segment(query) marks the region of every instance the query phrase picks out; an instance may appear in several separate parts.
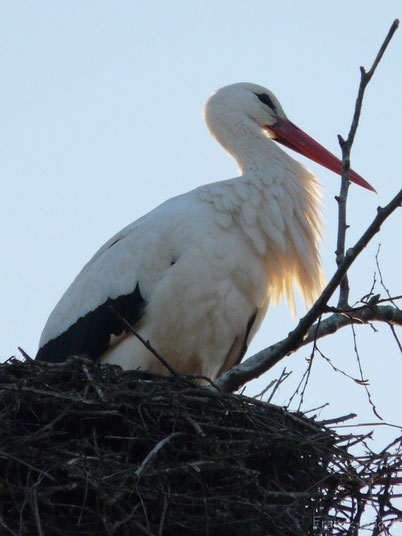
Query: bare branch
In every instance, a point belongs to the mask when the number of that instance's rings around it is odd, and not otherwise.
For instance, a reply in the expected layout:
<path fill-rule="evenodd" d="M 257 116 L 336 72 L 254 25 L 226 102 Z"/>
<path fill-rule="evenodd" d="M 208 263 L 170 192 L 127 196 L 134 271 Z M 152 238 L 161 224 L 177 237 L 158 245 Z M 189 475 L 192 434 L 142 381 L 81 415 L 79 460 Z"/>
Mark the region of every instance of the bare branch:
<path fill-rule="evenodd" d="M 285 367 L 284 368 L 278 380 L 276 380 L 275 385 L 270 395 L 267 400 L 267 403 L 271 403 L 272 400 L 277 390 L 282 383 L 290 376 L 291 372 L 287 372 Z"/>
<path fill-rule="evenodd" d="M 374 61 L 372 66 L 367 73 L 363 67 L 360 68 L 361 72 L 362 80 L 357 97 L 355 111 L 351 127 L 348 138 L 353 143 L 360 117 L 365 88 L 370 81 L 387 47 L 395 32 L 399 26 L 399 20 L 395 19 L 391 26 L 389 31 Z"/>
<path fill-rule="evenodd" d="M 373 75 L 392 37 L 399 25 L 399 21 L 397 18 L 393 23 L 369 71 L 365 71 L 364 67 L 360 67 L 361 77 L 354 113 L 350 130 L 346 142 L 341 136 L 337 136 L 342 150 L 342 177 L 340 193 L 336 199 L 338 203 L 338 232 L 336 254 L 336 262 L 339 267 L 345 255 L 345 244 L 347 227 L 346 208 L 349 185 L 350 159 L 350 154 L 359 122 L 365 90 Z M 348 306 L 349 290 L 349 283 L 346 273 L 345 276 L 341 282 L 338 306 L 344 308 Z"/>
<path fill-rule="evenodd" d="M 315 339 L 319 339 L 320 325 L 312 327 L 314 323 L 325 311 L 327 303 L 337 287 L 341 285 L 341 289 L 338 307 L 343 308 L 348 308 L 349 287 L 346 275 L 348 270 L 353 262 L 373 237 L 380 229 L 383 222 L 397 207 L 402 205 L 402 189 L 386 207 L 377 209 L 377 215 L 353 248 L 348 249 L 345 254 L 346 218 L 346 202 L 349 183 L 350 157 L 350 152 L 357 129 L 360 116 L 365 89 L 376 69 L 391 39 L 399 24 L 399 20 L 395 20 L 370 69 L 367 73 L 361 66 L 361 79 L 350 131 L 346 142 L 339 136 L 343 154 L 341 194 L 338 199 L 339 209 L 339 225 L 337 251 L 337 270 L 313 306 L 299 322 L 295 329 L 289 334 L 287 338 L 256 354 L 223 374 L 215 383 L 223 391 L 233 391 L 238 389 L 247 382 L 259 376 L 271 368 L 283 358 L 303 345 L 307 334 L 314 334 Z M 356 320 L 349 320 L 348 324 L 354 323 Z M 322 321 L 324 328 L 329 325 Z M 383 320 L 380 315 L 378 319 Z"/>
<path fill-rule="evenodd" d="M 378 208 L 376 217 L 355 245 L 347 251 L 337 270 L 313 306 L 299 322 L 295 329 L 289 334 L 287 338 L 256 354 L 237 366 L 232 368 L 215 381 L 216 385 L 225 392 L 237 390 L 248 381 L 257 377 L 271 368 L 287 355 L 293 352 L 303 344 L 303 340 L 313 324 L 324 311 L 329 300 L 353 262 L 380 229 L 382 224 L 402 203 L 402 190 L 383 208 Z"/>
<path fill-rule="evenodd" d="M 306 345 L 318 339 L 334 333 L 344 327 L 353 324 L 365 324 L 372 321 L 381 321 L 390 324 L 402 325 L 402 310 L 389 306 L 373 306 L 375 307 L 359 308 L 356 310 L 351 310 L 346 313 L 336 313 L 321 321 L 320 325 L 314 324 L 308 331 L 300 346 Z"/>

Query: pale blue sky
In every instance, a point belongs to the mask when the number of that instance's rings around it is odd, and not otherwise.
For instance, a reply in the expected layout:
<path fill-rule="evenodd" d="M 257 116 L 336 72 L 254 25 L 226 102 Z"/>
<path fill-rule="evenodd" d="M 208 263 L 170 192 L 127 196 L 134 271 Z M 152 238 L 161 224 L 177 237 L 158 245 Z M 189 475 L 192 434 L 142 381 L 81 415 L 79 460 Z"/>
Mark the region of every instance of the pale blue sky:
<path fill-rule="evenodd" d="M 1 122 L 0 139 L 2 190 L 0 209 L 2 236 L 1 293 L 1 358 L 6 359 L 20 346 L 34 356 L 42 327 L 56 302 L 91 254 L 116 231 L 168 198 L 207 182 L 236 176 L 236 166 L 209 135 L 200 117 L 203 104 L 214 88 L 241 81 L 261 83 L 275 92 L 290 119 L 338 155 L 337 133 L 348 134 L 362 63 L 369 67 L 394 18 L 401 16 L 401 0 L 307 1 L 193 1 L 24 1 L 0 1 Z M 373 218 L 377 205 L 386 203 L 400 187 L 400 146 L 402 67 L 402 33 L 399 29 L 369 88 L 352 157 L 353 167 L 378 189 L 378 196 L 354 186 L 350 191 L 350 244 Z M 378 326 L 378 334 L 367 327 L 358 330 L 360 356 L 380 413 L 391 422 L 399 420 L 402 367 L 399 352 L 386 326 Z M 352 299 L 358 299 L 370 289 L 375 268 L 374 253 L 382 242 L 381 263 L 386 283 L 394 294 L 401 293 L 401 215 L 394 215 L 351 271 Z M 325 417 L 360 410 L 361 420 L 376 420 L 369 410 L 363 388 L 335 374 L 317 357 L 307 395 L 306 409 L 330 401 Z M 336 204 L 333 199 L 339 188 L 339 179 L 329 171 L 308 162 L 324 186 L 325 244 L 322 255 L 327 276 L 333 271 L 336 228 Z M 251 352 L 273 343 L 293 329 L 294 321 L 283 305 L 270 310 Z M 349 328 L 319 345 L 336 365 L 358 376 Z M 285 402 L 303 370 L 309 348 L 282 362 L 252 389 L 261 390 L 284 366 L 295 371 L 292 379 L 282 387 L 276 402 Z"/>

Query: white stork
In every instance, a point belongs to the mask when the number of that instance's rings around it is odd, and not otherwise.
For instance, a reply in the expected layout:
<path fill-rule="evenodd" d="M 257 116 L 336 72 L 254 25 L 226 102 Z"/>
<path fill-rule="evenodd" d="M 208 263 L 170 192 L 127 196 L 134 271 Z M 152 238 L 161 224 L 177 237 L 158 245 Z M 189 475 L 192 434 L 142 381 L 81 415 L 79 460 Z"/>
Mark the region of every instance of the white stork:
<path fill-rule="evenodd" d="M 144 369 L 167 374 L 165 367 L 127 328 L 111 310 L 111 304 L 176 370 L 215 378 L 241 360 L 251 340 L 259 328 L 271 300 L 275 302 L 283 295 L 292 307 L 294 283 L 308 305 L 321 288 L 323 280 L 318 249 L 320 226 L 319 184 L 311 172 L 281 149 L 277 141 L 339 174 L 342 168 L 339 160 L 288 120 L 277 98 L 266 88 L 251 83 L 238 83 L 221 88 L 211 96 L 204 108 L 205 121 L 211 133 L 228 153 L 236 159 L 241 175 L 235 178 L 208 184 L 167 201 L 111 238 L 82 269 L 53 310 L 42 333 L 37 359 L 52 362 L 64 361 L 70 354 L 81 354 L 104 363 L 120 364 L 123 369 Z M 368 189 L 374 189 L 362 178 L 351 170 L 350 180 Z"/>

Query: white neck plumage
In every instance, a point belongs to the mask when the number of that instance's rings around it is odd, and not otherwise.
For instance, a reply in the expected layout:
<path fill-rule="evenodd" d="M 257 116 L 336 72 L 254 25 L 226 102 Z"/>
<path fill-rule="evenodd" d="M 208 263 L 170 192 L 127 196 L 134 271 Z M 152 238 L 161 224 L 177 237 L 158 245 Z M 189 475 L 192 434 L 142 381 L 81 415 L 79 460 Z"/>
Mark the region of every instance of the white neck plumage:
<path fill-rule="evenodd" d="M 227 186 L 237 191 L 237 201 L 228 211 L 232 216 L 236 213 L 235 219 L 245 233 L 252 241 L 258 252 L 265 258 L 270 286 L 268 290 L 272 300 L 276 301 L 284 295 L 294 311 L 294 298 L 293 283 L 297 286 L 306 304 L 312 303 L 323 283 L 319 254 L 320 227 L 320 199 L 319 184 L 310 171 L 283 151 L 259 126 L 244 116 L 239 116 L 234 120 L 230 115 L 222 116 L 216 113 L 206 116 L 207 124 L 212 134 L 227 152 L 231 154 L 237 162 L 241 175 L 236 179 L 227 182 Z M 222 211 L 221 207 L 215 206 L 218 210 Z"/>

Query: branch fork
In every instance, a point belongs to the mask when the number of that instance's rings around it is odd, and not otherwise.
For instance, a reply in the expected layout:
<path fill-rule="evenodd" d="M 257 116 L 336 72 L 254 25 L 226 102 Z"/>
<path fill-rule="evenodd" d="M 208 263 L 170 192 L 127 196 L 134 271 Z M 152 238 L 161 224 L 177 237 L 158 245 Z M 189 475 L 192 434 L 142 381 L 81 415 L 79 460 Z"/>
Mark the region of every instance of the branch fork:
<path fill-rule="evenodd" d="M 356 258 L 380 229 L 382 224 L 402 203 L 402 190 L 384 207 L 378 207 L 376 216 L 361 237 L 354 246 L 346 250 L 346 232 L 348 228 L 346 214 L 346 208 L 349 185 L 350 154 L 359 122 L 365 90 L 375 71 L 391 39 L 399 25 L 399 20 L 395 19 L 369 71 L 360 67 L 361 77 L 353 118 L 348 136 L 345 141 L 342 136 L 338 136 L 339 143 L 342 150 L 342 176 L 340 194 L 335 198 L 338 204 L 338 231 L 336 253 L 337 270 L 315 303 L 287 338 L 261 351 L 228 371 L 215 381 L 216 386 L 223 391 L 229 392 L 240 388 L 247 382 L 259 376 L 271 368 L 279 361 L 305 344 L 321 336 L 327 335 L 348 324 L 373 320 L 383 320 L 390 317 L 397 323 L 402 323 L 402 312 L 398 309 L 391 306 L 372 307 L 354 312 L 349 303 L 349 285 L 347 275 L 348 270 Z M 327 319 L 320 321 L 320 325 L 314 324 L 328 308 L 327 303 L 338 287 L 340 288 L 339 297 L 337 307 L 339 311 Z M 347 315 L 339 314 L 344 311 L 349 311 Z"/>

